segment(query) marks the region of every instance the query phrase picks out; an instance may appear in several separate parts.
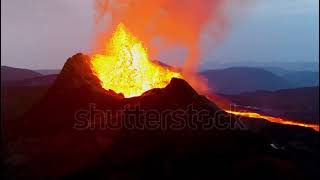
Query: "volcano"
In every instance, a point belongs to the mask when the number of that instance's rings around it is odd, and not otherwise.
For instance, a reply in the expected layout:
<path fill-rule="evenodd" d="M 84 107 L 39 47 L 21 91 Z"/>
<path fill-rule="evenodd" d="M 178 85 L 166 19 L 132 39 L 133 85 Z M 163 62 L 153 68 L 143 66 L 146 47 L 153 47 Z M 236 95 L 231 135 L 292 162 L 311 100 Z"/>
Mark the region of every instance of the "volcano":
<path fill-rule="evenodd" d="M 315 177 L 318 159 L 318 133 L 310 128 L 283 125 L 269 122 L 265 120 L 256 120 L 228 114 L 204 96 L 199 95 L 185 80 L 178 78 L 172 78 L 166 87 L 150 89 L 138 96 L 125 98 L 123 94 L 104 88 L 100 80 L 92 69 L 90 56 L 79 53 L 68 59 L 54 84 L 49 90 L 45 97 L 20 119 L 5 126 L 6 133 L 6 139 L 10 145 L 8 149 L 9 177 L 20 178 L 44 178 L 48 177 L 63 178 L 155 179 L 191 178 L 196 179 L 207 177 L 218 178 L 261 178 L 261 173 L 265 174 L 265 178 L 310 178 Z M 168 116 L 157 116 L 168 112 Z M 111 116 L 107 116 L 105 112 L 110 112 Z M 199 116 L 202 112 L 207 116 Z M 122 125 L 114 125 L 121 121 Z"/>

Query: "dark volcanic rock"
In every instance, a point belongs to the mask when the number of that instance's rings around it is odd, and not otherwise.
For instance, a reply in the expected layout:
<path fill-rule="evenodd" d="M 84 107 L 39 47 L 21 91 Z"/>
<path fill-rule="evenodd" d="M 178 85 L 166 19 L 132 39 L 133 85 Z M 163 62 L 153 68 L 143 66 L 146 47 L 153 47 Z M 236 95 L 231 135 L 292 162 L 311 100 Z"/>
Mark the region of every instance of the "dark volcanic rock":
<path fill-rule="evenodd" d="M 284 150 L 277 150 L 270 146 L 271 141 L 264 133 L 254 133 L 246 129 L 243 122 L 219 109 L 216 105 L 197 93 L 187 82 L 181 79 L 172 79 L 169 85 L 162 89 L 153 89 L 138 97 L 126 98 L 111 91 L 104 90 L 100 85 L 99 81 L 93 74 L 89 66 L 90 58 L 82 54 L 78 54 L 67 60 L 67 61 L 55 83 L 43 99 L 16 124 L 6 127 L 9 154 L 10 176 L 17 178 L 46 178 L 50 177 L 118 179 L 154 179 L 189 178 L 196 179 L 208 177 L 215 178 L 278 178 L 308 178 L 313 176 L 299 169 L 300 161 L 295 159 Z M 197 113 L 206 112 L 210 116 L 193 116 L 190 107 Z M 132 119 L 132 107 L 135 113 L 137 109 L 144 112 L 137 117 Z M 171 113 L 170 116 L 154 116 L 167 112 Z M 146 126 L 151 122 L 161 124 L 158 126 Z M 105 112 L 111 112 L 113 116 L 105 116 Z M 148 116 L 144 114 L 152 112 L 153 116 Z M 183 111 L 180 115 L 172 114 Z M 114 126 L 121 121 L 121 126 Z M 209 124 L 209 128 L 202 125 Z M 264 173 L 263 177 L 258 173 Z M 113 122 L 112 126 L 108 123 Z"/>
<path fill-rule="evenodd" d="M 78 53 L 67 60 L 56 81 L 54 85 L 53 86 L 51 93 L 61 93 L 73 91 L 78 91 L 76 90 L 85 86 L 88 87 L 100 87 L 99 80 L 96 76 L 94 76 L 92 71 L 90 67 L 90 57 L 86 55 L 79 53 Z"/>

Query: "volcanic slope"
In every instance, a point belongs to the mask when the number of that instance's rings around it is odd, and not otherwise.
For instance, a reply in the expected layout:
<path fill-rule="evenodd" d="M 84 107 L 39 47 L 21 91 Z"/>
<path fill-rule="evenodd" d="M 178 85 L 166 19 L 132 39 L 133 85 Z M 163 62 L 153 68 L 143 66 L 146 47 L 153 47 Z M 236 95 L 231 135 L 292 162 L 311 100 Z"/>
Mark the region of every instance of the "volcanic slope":
<path fill-rule="evenodd" d="M 102 88 L 97 77 L 91 72 L 89 55 L 77 54 L 67 60 L 59 76 L 44 98 L 20 119 L 5 125 L 5 134 L 8 154 L 7 161 L 9 177 L 20 178 L 42 178 L 51 177 L 82 178 L 139 179 L 167 179 L 180 178 L 197 179 L 206 177 L 219 178 L 258 178 L 266 179 L 301 178 L 312 179 L 315 175 L 318 157 L 317 152 L 318 133 L 311 129 L 299 127 L 276 124 L 260 119 L 241 118 L 227 114 L 206 98 L 200 95 L 184 80 L 173 78 L 165 88 L 149 90 L 139 97 L 125 98 L 120 94 Z M 104 116 L 97 115 L 93 117 L 85 113 L 87 119 L 94 119 L 89 125 L 82 121 L 78 121 L 79 112 L 92 112 L 92 108 L 114 112 L 133 107 L 138 107 L 146 112 L 154 111 L 158 114 L 183 110 L 187 116 L 180 117 L 177 127 L 177 119 L 171 116 L 165 118 L 141 116 L 137 119 L 131 119 L 127 110 L 106 120 L 110 122 L 124 122 L 128 124 L 115 127 L 100 125 Z M 191 106 L 195 112 L 209 112 L 210 118 L 203 119 L 189 115 L 193 113 L 185 110 Z M 151 122 L 151 118 L 153 123 L 158 122 L 164 126 L 149 128 L 140 126 Z M 210 128 L 202 128 L 203 122 L 211 124 Z M 132 121 L 139 121 L 139 123 L 132 125 Z"/>

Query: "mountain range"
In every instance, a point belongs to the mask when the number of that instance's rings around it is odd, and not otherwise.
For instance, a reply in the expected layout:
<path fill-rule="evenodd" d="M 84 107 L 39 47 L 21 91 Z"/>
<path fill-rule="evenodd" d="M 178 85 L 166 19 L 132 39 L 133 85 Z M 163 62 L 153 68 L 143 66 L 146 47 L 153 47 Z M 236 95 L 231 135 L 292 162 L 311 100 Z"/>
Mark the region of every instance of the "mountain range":
<path fill-rule="evenodd" d="M 19 118 L 5 122 L 4 127 L 7 146 L 7 153 L 6 160 L 8 167 L 9 177 L 13 178 L 44 179 L 49 177 L 70 179 L 79 178 L 115 179 L 196 179 L 208 177 L 215 178 L 247 178 L 257 179 L 264 175 L 261 179 L 311 179 L 317 176 L 318 149 L 318 133 L 309 128 L 272 123 L 263 119 L 246 118 L 228 114 L 205 97 L 200 95 L 184 80 L 173 78 L 169 84 L 163 89 L 154 89 L 146 92 L 141 96 L 130 98 L 124 98 L 119 94 L 103 89 L 89 67 L 89 57 L 82 54 L 77 54 L 67 60 L 62 70 L 54 82 L 38 101 Z M 155 110 L 161 114 L 168 111 L 177 112 L 192 106 L 196 112 L 208 112 L 210 116 L 198 121 L 200 116 L 195 118 L 187 110 L 180 123 L 185 122 L 185 127 L 176 122 L 175 116 L 158 117 L 152 120 L 152 116 L 141 116 L 137 119 L 132 119 L 128 110 L 127 106 L 138 107 L 148 112 Z M 119 127 L 109 126 L 103 129 L 103 115 L 92 114 L 86 117 L 76 115 L 79 111 L 92 113 L 107 110 L 114 112 L 122 109 L 126 110 L 107 121 L 125 123 Z M 132 126 L 126 125 L 139 122 L 159 122 L 162 128 L 142 128 L 136 124 Z M 83 121 L 75 127 L 78 118 L 88 118 L 93 123 L 88 126 Z M 203 129 L 200 125 L 205 121 L 215 124 L 208 129 Z M 92 103 L 97 111 L 91 109 Z"/>
<path fill-rule="evenodd" d="M 28 79 L 38 77 L 43 75 L 39 73 L 31 70 L 19 68 L 10 67 L 6 66 L 1 66 L 1 83 L 3 82 L 12 81 L 16 81 Z"/>
<path fill-rule="evenodd" d="M 281 73 L 278 71 L 272 72 L 261 68 L 243 67 L 235 67 L 231 68 L 214 70 L 208 70 L 201 73 L 201 74 L 208 79 L 208 83 L 210 88 L 215 92 L 227 94 L 236 94 L 253 91 L 260 90 L 268 90 L 270 91 L 275 90 L 295 88 L 302 87 L 310 87 L 319 85 L 319 73 L 310 71 L 281 71 Z"/>
<path fill-rule="evenodd" d="M 231 67 L 233 68 L 220 69 L 203 71 L 200 74 L 208 80 L 209 88 L 214 92 L 226 94 L 236 94 L 261 90 L 273 91 L 275 90 L 295 88 L 306 87 L 319 86 L 319 73 L 311 71 L 291 71 L 278 68 L 266 68 L 267 70 L 262 68 L 242 67 Z M 2 78 L 2 85 L 8 86 L 23 85 L 27 86 L 32 84 L 45 85 L 52 84 L 60 70 L 35 70 L 21 69 L 3 66 L 1 67 Z"/>

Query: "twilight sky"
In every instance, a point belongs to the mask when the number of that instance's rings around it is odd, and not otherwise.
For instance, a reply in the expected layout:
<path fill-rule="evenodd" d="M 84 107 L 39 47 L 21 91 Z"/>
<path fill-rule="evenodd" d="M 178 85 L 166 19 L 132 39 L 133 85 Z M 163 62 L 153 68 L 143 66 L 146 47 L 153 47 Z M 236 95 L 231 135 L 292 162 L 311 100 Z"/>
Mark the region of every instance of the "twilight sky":
<path fill-rule="evenodd" d="M 93 42 L 93 5 L 91 0 L 1 0 L 1 65 L 35 69 L 53 69 L 62 67 L 67 58 L 78 52 L 88 52 Z M 202 60 L 204 65 L 209 65 L 213 67 L 218 64 L 228 64 L 235 63 L 244 65 L 249 62 L 253 62 L 257 64 L 266 64 L 294 62 L 319 62 L 319 0 L 252 0 L 254 3 L 247 13 L 242 18 L 233 18 L 232 29 L 227 35 L 224 41 L 215 48 L 203 48 Z M 175 53 L 168 53 L 160 59 L 168 59 L 175 56 L 180 56 Z M 203 35 L 204 43 L 210 46 L 210 42 L 206 42 L 205 34 Z"/>

